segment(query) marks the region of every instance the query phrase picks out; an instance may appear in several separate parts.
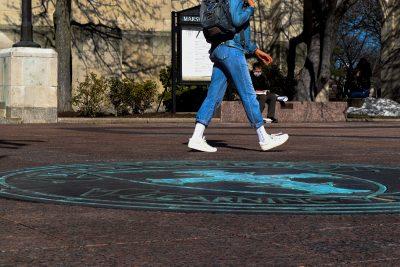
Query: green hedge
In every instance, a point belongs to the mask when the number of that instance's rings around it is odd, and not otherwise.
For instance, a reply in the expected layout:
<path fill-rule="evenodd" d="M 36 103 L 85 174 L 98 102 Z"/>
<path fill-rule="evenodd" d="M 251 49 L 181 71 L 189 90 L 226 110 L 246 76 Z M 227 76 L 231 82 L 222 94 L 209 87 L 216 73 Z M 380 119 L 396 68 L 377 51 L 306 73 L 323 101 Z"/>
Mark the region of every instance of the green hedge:
<path fill-rule="evenodd" d="M 109 108 L 111 104 L 114 108 L 116 116 L 120 115 L 141 114 L 151 107 L 155 100 L 157 95 L 157 87 L 155 82 L 150 80 L 141 82 L 137 82 L 133 79 L 126 78 L 122 79 L 115 77 L 107 79 L 107 78 L 90 73 L 83 82 L 79 83 L 76 91 L 76 95 L 73 98 L 73 104 L 78 107 L 78 112 L 83 116 L 95 117 L 104 114 L 104 110 Z"/>

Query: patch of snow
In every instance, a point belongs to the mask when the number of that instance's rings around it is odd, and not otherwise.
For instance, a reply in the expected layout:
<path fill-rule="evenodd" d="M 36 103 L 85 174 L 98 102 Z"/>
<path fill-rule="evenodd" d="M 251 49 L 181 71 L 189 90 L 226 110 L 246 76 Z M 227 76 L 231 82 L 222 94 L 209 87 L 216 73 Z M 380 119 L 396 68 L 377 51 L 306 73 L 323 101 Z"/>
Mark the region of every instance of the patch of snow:
<path fill-rule="evenodd" d="M 362 108 L 349 107 L 347 111 L 347 115 L 361 115 L 373 117 L 400 117 L 400 104 L 392 100 L 388 99 L 380 98 L 378 99 L 369 97 L 365 99 Z"/>

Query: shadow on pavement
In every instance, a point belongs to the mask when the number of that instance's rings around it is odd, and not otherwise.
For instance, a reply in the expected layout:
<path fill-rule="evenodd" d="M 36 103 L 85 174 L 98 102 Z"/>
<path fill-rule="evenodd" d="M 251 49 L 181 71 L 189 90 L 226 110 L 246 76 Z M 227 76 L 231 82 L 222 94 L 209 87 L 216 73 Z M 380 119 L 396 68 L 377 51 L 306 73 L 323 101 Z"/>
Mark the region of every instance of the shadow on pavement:
<path fill-rule="evenodd" d="M 42 143 L 46 141 L 36 140 L 0 140 L 0 148 L 5 149 L 18 149 L 27 146 L 31 143 Z"/>
<path fill-rule="evenodd" d="M 149 135 L 156 136 L 160 135 L 181 136 L 188 136 L 188 139 L 192 133 L 192 131 L 184 132 L 179 132 L 176 130 L 181 130 L 185 127 L 180 127 L 172 128 L 176 131 L 167 132 L 159 131 L 164 128 L 155 128 L 151 127 L 147 128 L 137 128 L 133 127 L 119 128 L 118 127 L 114 128 L 94 128 L 88 127 L 90 128 L 65 128 L 65 130 L 74 131 L 96 133 L 119 134 L 123 134 L 135 136 L 138 135 L 144 136 L 145 135 Z M 392 139 L 396 140 L 400 139 L 400 136 L 383 136 L 361 135 L 351 135 L 313 134 L 297 134 L 289 133 L 290 136 L 295 137 L 321 138 L 346 139 L 369 139 L 376 140 L 385 139 L 383 140 Z M 233 135 L 238 136 L 253 136 L 253 133 L 234 133 L 219 132 L 217 128 L 211 129 L 217 132 L 209 132 L 208 135 L 231 136 Z M 306 129 L 313 130 L 313 128 L 303 128 Z M 292 126 L 287 129 L 294 129 Z M 279 128 L 274 128 L 274 130 L 281 129 Z M 235 128 L 229 128 L 231 130 Z M 139 132 L 138 129 L 142 129 Z M 322 128 L 316 128 L 319 129 L 324 129 Z"/>
<path fill-rule="evenodd" d="M 266 153 L 260 149 L 254 149 L 241 147 L 228 145 L 228 144 L 221 140 L 207 140 L 208 144 L 214 147 L 219 148 L 225 148 L 238 150 L 249 151 L 259 152 Z M 283 150 L 269 150 L 271 151 L 266 151 L 269 152 L 283 152 Z M 184 145 L 188 145 L 188 142 L 184 142 L 186 143 L 181 143 Z M 191 150 L 191 152 L 198 152 L 200 151 Z"/>

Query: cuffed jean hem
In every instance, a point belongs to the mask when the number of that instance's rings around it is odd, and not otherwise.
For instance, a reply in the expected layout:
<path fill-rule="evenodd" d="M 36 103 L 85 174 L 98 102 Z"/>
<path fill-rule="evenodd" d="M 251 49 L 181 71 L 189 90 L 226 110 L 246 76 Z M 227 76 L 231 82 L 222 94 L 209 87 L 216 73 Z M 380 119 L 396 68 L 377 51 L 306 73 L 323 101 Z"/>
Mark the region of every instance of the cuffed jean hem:
<path fill-rule="evenodd" d="M 261 123 L 251 124 L 252 128 L 258 129 L 259 128 L 263 126 L 264 126 L 264 122 L 259 122 Z"/>
<path fill-rule="evenodd" d="M 262 126 L 264 126 L 264 122 L 259 122 L 261 123 L 251 124 L 250 125 L 251 127 L 257 129 L 261 127 Z M 208 121 L 208 123 L 203 120 L 197 119 L 196 118 L 196 123 L 199 123 L 207 127 L 208 127 L 209 123 Z"/>
<path fill-rule="evenodd" d="M 251 124 L 250 125 L 251 127 L 257 129 L 261 127 L 262 126 L 264 126 L 264 122 L 259 122 L 261 123 Z M 209 123 L 210 122 L 205 122 L 204 120 L 198 119 L 196 117 L 196 123 L 199 123 L 204 125 L 204 126 L 208 127 Z"/>
<path fill-rule="evenodd" d="M 208 127 L 209 123 L 210 122 L 205 122 L 204 120 L 198 119 L 196 117 L 196 123 L 199 123 L 207 127 Z"/>

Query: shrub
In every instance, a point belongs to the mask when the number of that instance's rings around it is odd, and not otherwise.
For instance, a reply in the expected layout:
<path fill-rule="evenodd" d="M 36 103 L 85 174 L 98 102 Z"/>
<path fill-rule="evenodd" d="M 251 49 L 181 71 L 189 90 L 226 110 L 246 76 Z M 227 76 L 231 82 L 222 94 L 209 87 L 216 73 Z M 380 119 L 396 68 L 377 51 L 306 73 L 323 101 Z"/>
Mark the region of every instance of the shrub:
<path fill-rule="evenodd" d="M 125 82 L 124 82 L 120 79 L 116 77 L 113 77 L 108 80 L 108 84 L 110 89 L 109 92 L 109 96 L 111 104 L 113 105 L 116 113 L 115 116 L 129 114 L 128 107 L 129 109 L 129 97 L 130 97 L 128 88 L 127 87 Z"/>
<path fill-rule="evenodd" d="M 172 86 L 172 77 L 171 66 L 168 66 L 160 70 L 159 79 L 163 86 L 165 91 L 170 91 Z"/>
<path fill-rule="evenodd" d="M 136 82 L 132 79 L 128 78 L 122 79 L 115 77 L 108 79 L 101 76 L 99 77 L 95 74 L 91 73 L 86 77 L 84 82 L 79 83 L 77 90 L 77 94 L 73 97 L 73 104 L 78 106 L 78 110 L 81 115 L 86 116 L 94 117 L 100 114 L 103 108 L 108 108 L 110 103 L 112 104 L 115 110 L 116 116 L 129 114 L 129 110 L 133 113 L 140 114 L 144 113 L 147 109 L 151 107 L 157 95 L 157 87 L 156 83 L 152 81 Z"/>
<path fill-rule="evenodd" d="M 193 112 L 198 111 L 207 93 L 207 86 L 187 86 L 181 85 L 177 86 L 176 95 L 176 104 L 177 112 Z M 159 78 L 164 88 L 164 94 L 160 95 L 158 101 L 162 101 L 165 107 L 166 111 L 171 112 L 172 110 L 172 77 L 171 68 L 172 67 L 168 66 L 160 71 Z"/>
<path fill-rule="evenodd" d="M 148 80 L 140 83 L 136 83 L 133 79 L 124 79 L 123 82 L 126 86 L 128 99 L 127 102 L 131 108 L 132 112 L 135 114 L 143 114 L 146 109 L 150 108 L 155 99 L 157 92 L 157 86 L 155 82 Z"/>
<path fill-rule="evenodd" d="M 106 93 L 108 88 L 107 79 L 101 76 L 99 78 L 95 73 L 91 73 L 87 75 L 84 81 L 78 84 L 77 91 L 76 95 L 72 98 L 72 103 L 78 107 L 78 111 L 81 115 L 86 116 L 94 117 L 101 113 L 103 107 L 106 107 L 108 103 L 107 95 Z"/>
<path fill-rule="evenodd" d="M 207 86 L 178 86 L 176 93 L 176 106 L 177 112 L 197 112 L 201 105 L 207 93 Z M 172 111 L 172 93 L 168 92 L 164 98 L 163 102 L 165 106 L 167 111 Z"/>

